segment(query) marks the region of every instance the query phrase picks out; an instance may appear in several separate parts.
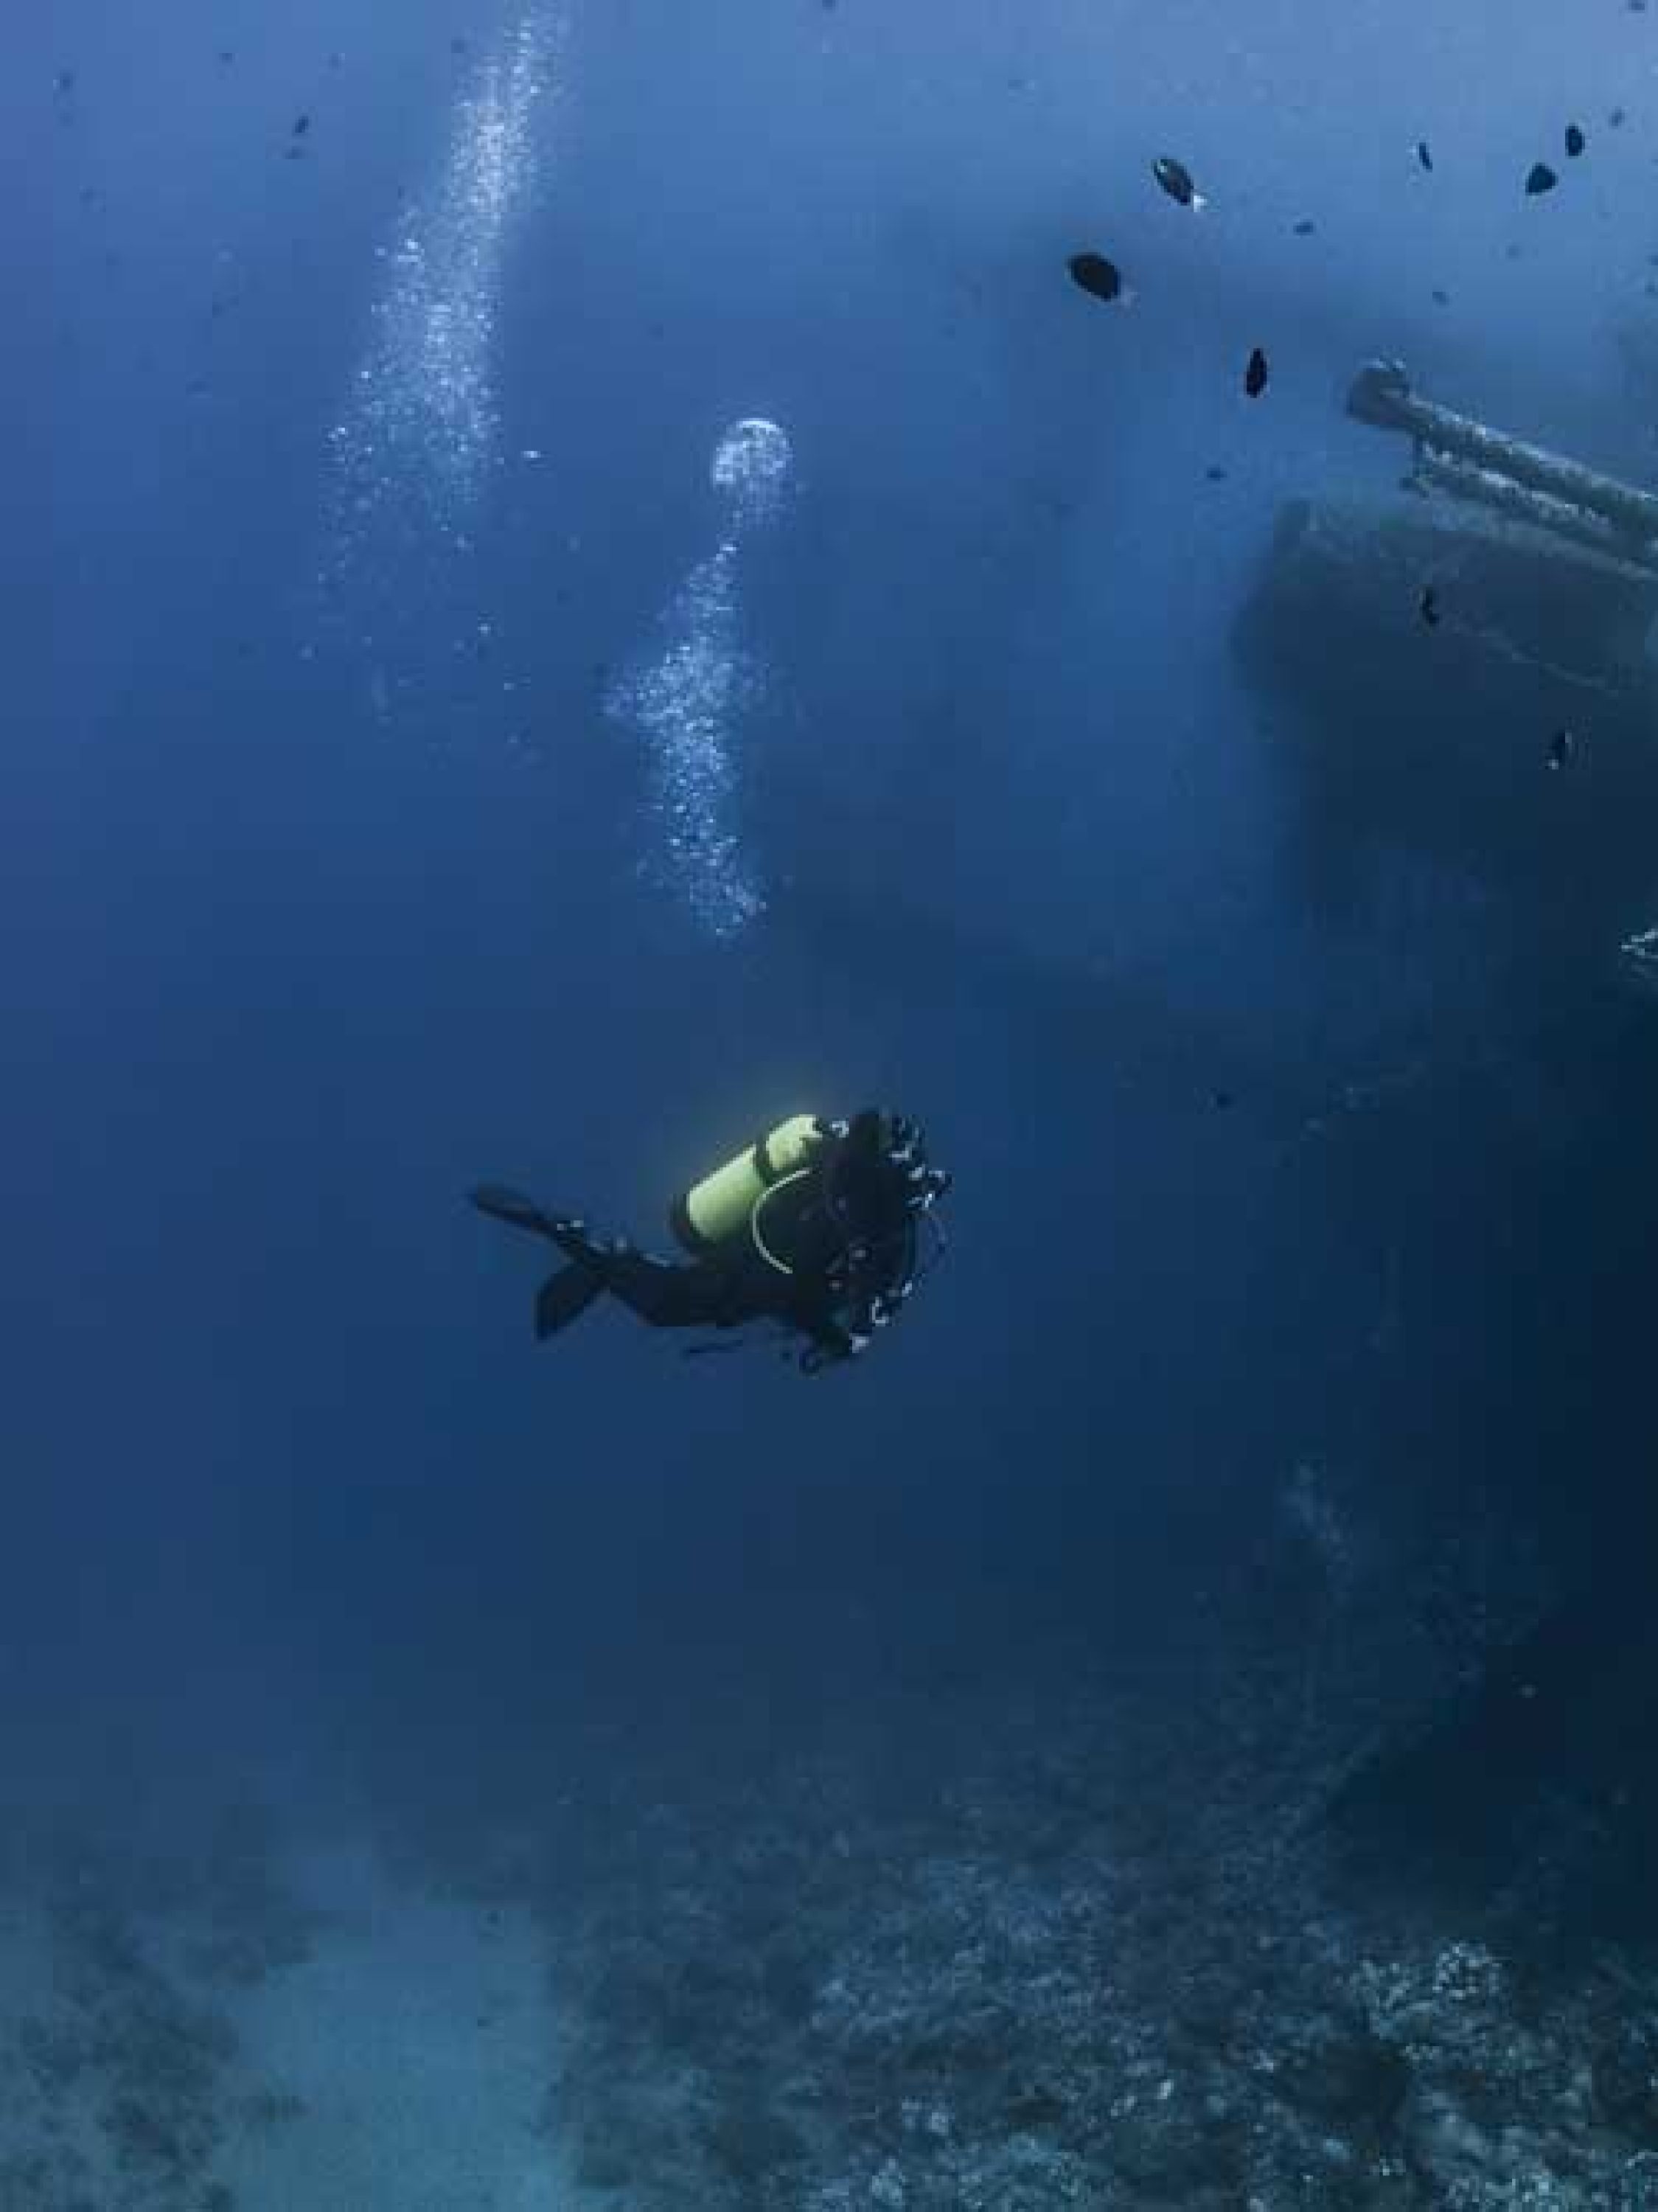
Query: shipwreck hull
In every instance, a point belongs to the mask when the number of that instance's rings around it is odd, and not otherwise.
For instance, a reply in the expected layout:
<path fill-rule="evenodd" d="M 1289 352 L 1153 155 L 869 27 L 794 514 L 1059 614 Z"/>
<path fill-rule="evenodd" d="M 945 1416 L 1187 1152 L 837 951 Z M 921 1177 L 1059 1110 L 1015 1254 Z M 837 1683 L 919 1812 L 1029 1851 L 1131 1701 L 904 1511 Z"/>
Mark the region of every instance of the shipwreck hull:
<path fill-rule="evenodd" d="M 1272 732 L 1294 780 L 1310 878 L 1328 898 L 1361 882 L 1376 852 L 1393 846 L 1427 853 L 1493 885 L 1527 922 L 1564 947 L 1573 939 L 1605 955 L 1652 913 L 1658 878 L 1658 686 L 1649 644 L 1658 620 L 1658 574 L 1495 515 L 1469 516 L 1431 502 L 1297 501 L 1282 511 L 1264 573 L 1237 625 L 1235 643 L 1252 684 L 1274 707 Z"/>

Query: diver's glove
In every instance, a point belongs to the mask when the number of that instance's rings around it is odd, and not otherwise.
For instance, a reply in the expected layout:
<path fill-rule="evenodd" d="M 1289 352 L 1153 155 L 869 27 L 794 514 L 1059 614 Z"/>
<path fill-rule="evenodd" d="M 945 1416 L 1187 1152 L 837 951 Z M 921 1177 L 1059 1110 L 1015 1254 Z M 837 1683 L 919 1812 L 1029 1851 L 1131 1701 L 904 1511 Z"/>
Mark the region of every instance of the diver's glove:
<path fill-rule="evenodd" d="M 866 1350 L 872 1340 L 870 1334 L 853 1329 L 831 1340 L 823 1340 L 809 1346 L 800 1353 L 799 1364 L 803 1374 L 817 1374 L 826 1367 L 855 1358 Z"/>

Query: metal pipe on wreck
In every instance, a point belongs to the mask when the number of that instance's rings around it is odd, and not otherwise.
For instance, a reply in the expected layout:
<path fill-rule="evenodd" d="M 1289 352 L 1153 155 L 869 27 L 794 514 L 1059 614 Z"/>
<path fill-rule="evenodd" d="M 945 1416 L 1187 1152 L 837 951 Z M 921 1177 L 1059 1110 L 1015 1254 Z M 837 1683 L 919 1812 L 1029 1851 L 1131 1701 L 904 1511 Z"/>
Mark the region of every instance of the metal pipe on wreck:
<path fill-rule="evenodd" d="M 1616 531 L 1647 544 L 1658 539 L 1658 496 L 1638 490 L 1622 482 L 1413 394 L 1403 363 L 1389 361 L 1367 362 L 1349 390 L 1346 410 L 1351 416 L 1376 427 L 1402 430 L 1431 449 L 1602 517 Z"/>
<path fill-rule="evenodd" d="M 1658 544 L 1635 539 L 1613 526 L 1602 515 L 1559 500 L 1555 495 L 1424 447 L 1416 458 L 1413 483 L 1424 490 L 1436 488 L 1457 499 L 1487 507 L 1515 520 L 1546 530 L 1552 536 L 1601 556 L 1658 572 Z"/>

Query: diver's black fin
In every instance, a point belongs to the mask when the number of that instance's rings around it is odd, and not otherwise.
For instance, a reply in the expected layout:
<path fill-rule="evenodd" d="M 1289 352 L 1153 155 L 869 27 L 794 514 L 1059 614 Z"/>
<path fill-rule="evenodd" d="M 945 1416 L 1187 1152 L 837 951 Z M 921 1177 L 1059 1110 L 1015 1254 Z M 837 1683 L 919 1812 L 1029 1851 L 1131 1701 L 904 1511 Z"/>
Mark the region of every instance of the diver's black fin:
<path fill-rule="evenodd" d="M 535 1323 L 537 1338 L 543 1340 L 562 1330 L 586 1310 L 605 1288 L 604 1277 L 596 1268 L 578 1261 L 552 1275 L 543 1285 L 536 1303 Z"/>
<path fill-rule="evenodd" d="M 468 1194 L 471 1202 L 481 1212 L 509 1224 L 542 1234 L 549 1233 L 549 1218 L 532 1200 L 505 1187 L 487 1184 L 473 1188 Z"/>

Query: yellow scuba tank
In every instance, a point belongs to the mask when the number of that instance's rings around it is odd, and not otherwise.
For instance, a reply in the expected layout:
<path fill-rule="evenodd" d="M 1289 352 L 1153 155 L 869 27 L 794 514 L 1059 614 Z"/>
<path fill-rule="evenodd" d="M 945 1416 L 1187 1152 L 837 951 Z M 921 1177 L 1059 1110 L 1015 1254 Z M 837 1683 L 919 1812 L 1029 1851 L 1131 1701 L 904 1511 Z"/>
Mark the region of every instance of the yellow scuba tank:
<path fill-rule="evenodd" d="M 800 1113 L 781 1122 L 745 1150 L 721 1165 L 673 1201 L 668 1216 L 675 1238 L 690 1253 L 705 1254 L 748 1229 L 757 1206 L 774 1184 L 808 1166 L 824 1140 L 817 1117 Z"/>

